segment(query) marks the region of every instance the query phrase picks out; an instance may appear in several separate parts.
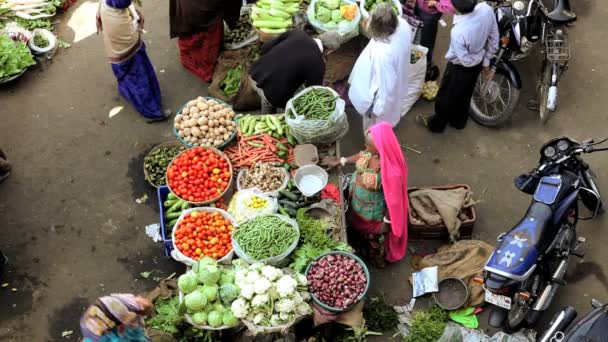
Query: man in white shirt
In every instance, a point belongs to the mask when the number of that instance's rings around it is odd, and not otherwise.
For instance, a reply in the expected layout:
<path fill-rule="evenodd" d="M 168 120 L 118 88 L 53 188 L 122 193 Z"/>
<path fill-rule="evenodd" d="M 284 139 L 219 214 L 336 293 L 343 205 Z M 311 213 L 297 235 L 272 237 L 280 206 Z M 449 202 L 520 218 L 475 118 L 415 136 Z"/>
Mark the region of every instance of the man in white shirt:
<path fill-rule="evenodd" d="M 427 125 L 430 131 L 437 133 L 443 132 L 448 124 L 457 129 L 463 129 L 468 121 L 470 101 L 474 91 L 477 80 L 483 69 L 484 76 L 490 73 L 490 61 L 498 49 L 499 35 L 497 24 L 492 8 L 485 3 L 476 4 L 476 0 L 451 0 L 457 14 L 454 18 L 454 25 L 452 29 L 449 49 L 445 57 L 448 62 L 436 100 L 435 107 L 435 114 L 428 118 Z"/>

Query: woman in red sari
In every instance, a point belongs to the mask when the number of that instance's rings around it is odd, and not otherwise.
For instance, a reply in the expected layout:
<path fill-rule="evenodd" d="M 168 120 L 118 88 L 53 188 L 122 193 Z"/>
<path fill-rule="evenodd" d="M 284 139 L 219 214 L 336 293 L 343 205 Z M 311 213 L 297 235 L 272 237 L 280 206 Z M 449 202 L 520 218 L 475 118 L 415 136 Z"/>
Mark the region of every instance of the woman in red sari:
<path fill-rule="evenodd" d="M 178 38 L 178 43 L 181 61 L 185 68 L 193 73 L 206 83 L 210 82 L 222 44 L 224 33 L 224 19 L 231 27 L 238 21 L 242 0 L 170 0 L 170 38 Z"/>

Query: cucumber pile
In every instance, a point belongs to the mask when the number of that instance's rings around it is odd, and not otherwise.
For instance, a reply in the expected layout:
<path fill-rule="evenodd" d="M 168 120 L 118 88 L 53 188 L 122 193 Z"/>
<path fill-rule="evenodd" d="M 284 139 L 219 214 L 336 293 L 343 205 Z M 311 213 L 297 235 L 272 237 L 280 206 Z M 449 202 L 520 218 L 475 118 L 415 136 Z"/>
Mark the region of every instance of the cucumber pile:
<path fill-rule="evenodd" d="M 289 180 L 287 188 L 284 190 L 279 191 L 280 194 L 278 198 L 279 200 L 279 213 L 294 218 L 296 217 L 298 209 L 306 207 L 314 203 L 318 202 L 319 198 L 319 194 L 308 198 L 302 195 L 302 194 L 295 186 L 295 184 L 292 179 Z"/>
<path fill-rule="evenodd" d="M 284 115 L 254 115 L 248 114 L 238 118 L 238 125 L 242 136 L 247 137 L 265 133 L 276 139 L 280 139 L 282 137 L 286 137 L 290 145 L 295 146 L 296 144 L 295 139 L 290 132 L 290 129 L 285 122 Z"/>
<path fill-rule="evenodd" d="M 165 222 L 165 227 L 169 227 L 173 228 L 182 212 L 184 210 L 191 208 L 191 204 L 179 198 L 171 192 L 167 195 L 167 200 L 162 204 L 165 210 L 164 214 Z"/>
<path fill-rule="evenodd" d="M 299 10 L 299 0 L 259 0 L 252 8 L 252 13 L 251 17 L 253 21 L 252 25 L 264 33 L 273 34 L 280 34 L 285 32 L 292 27 L 292 15 Z"/>

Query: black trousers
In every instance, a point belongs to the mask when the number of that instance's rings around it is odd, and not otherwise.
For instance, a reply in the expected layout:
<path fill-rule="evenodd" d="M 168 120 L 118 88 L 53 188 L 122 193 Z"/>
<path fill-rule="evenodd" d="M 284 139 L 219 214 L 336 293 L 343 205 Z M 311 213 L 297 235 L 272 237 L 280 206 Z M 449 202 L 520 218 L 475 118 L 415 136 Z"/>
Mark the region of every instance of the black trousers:
<path fill-rule="evenodd" d="M 482 69 L 482 64 L 472 67 L 466 67 L 452 63 L 448 63 L 442 79 L 435 103 L 435 115 L 430 118 L 429 123 L 429 129 L 434 132 L 442 132 L 448 124 L 458 129 L 463 129 L 466 125 L 469 114 L 470 103 L 476 83 Z"/>
<path fill-rule="evenodd" d="M 423 25 L 420 34 L 420 45 L 428 48 L 427 59 L 428 63 L 431 63 L 437 35 L 438 27 L 438 23 L 442 16 L 442 13 L 429 13 L 425 12 L 416 5 L 415 12 L 416 16 L 422 21 Z"/>

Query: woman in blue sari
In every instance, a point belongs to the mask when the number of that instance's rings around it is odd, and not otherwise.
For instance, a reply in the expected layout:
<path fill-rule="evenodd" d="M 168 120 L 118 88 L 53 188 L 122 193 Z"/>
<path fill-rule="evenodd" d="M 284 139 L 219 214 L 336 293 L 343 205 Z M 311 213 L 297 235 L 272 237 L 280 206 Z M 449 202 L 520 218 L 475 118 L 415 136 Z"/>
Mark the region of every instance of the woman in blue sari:
<path fill-rule="evenodd" d="M 105 49 L 117 81 L 120 94 L 140 113 L 146 118 L 148 122 L 161 121 L 169 118 L 163 113 L 160 89 L 154 68 L 145 50 L 145 45 L 142 38 L 143 16 L 133 5 L 131 0 L 99 0 L 99 8 L 97 16 L 97 25 L 98 31 L 102 31 Z"/>
<path fill-rule="evenodd" d="M 100 297 L 93 305 L 89 306 L 81 318 L 80 323 L 81 331 L 85 342 L 150 342 L 151 340 L 146 336 L 143 324 L 143 317 L 148 316 L 152 313 L 153 305 L 150 301 L 142 297 L 136 296 L 129 294 L 113 294 L 109 296 Z"/>

